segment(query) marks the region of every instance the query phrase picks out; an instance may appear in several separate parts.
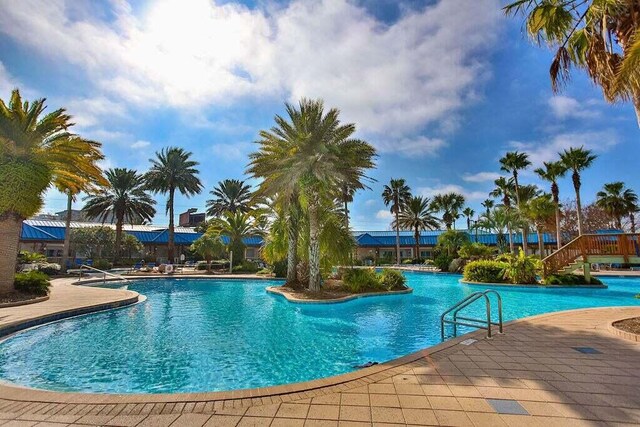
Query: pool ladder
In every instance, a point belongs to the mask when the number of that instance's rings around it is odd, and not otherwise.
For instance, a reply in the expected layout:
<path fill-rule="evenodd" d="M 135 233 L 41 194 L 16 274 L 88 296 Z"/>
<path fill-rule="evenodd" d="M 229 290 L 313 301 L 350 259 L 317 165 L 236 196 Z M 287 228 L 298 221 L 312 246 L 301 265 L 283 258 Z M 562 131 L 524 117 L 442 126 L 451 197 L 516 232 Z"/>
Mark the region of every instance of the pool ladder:
<path fill-rule="evenodd" d="M 103 283 L 106 283 L 107 277 L 109 277 L 113 278 L 117 280 L 121 280 L 128 283 L 130 281 L 129 280 L 121 275 L 117 274 L 110 273 L 106 271 L 84 264 L 83 263 L 80 267 L 80 272 L 78 280 L 79 283 L 82 279 L 82 275 L 83 269 L 86 269 L 97 272 L 102 273 L 103 277 Z"/>
<path fill-rule="evenodd" d="M 497 291 L 489 289 L 488 290 L 475 292 L 460 301 L 445 311 L 441 316 L 441 340 L 445 342 L 445 328 L 446 324 L 453 324 L 453 337 L 457 337 L 457 325 L 466 326 L 487 330 L 487 337 L 492 338 L 492 326 L 499 326 L 499 333 L 503 332 L 502 302 L 501 297 Z M 484 298 L 486 307 L 486 319 L 480 319 L 458 316 L 458 312 L 481 298 Z M 491 317 L 491 301 L 488 294 L 495 294 L 497 299 L 498 313 L 498 322 L 492 322 Z M 452 314 L 451 319 L 447 318 L 448 314 Z"/>

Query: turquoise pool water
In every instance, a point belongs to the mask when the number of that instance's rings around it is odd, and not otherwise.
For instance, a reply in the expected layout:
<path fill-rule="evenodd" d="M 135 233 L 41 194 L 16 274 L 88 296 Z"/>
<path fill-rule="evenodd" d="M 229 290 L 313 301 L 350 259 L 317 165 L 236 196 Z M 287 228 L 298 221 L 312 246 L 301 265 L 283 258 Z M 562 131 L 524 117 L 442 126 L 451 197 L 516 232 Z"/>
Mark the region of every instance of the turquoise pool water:
<path fill-rule="evenodd" d="M 61 321 L 16 334 L 0 344 L 0 378 L 22 385 L 50 390 L 121 393 L 197 392 L 259 387 L 302 381 L 348 372 L 358 365 L 371 361 L 383 362 L 438 343 L 440 339 L 439 316 L 447 308 L 478 288 L 459 284 L 459 276 L 421 273 L 407 273 L 409 285 L 415 289 L 413 294 L 358 299 L 347 303 L 302 305 L 289 303 L 282 297 L 266 293 L 264 287 L 278 282 L 171 279 L 134 282 L 128 287 L 147 296 L 146 302 L 130 307 Z M 633 298 L 640 290 L 640 279 L 606 278 L 609 289 L 498 289 L 503 298 L 505 321 L 546 312 L 585 307 L 639 305 L 640 300 Z M 477 315 L 483 308 L 479 303 Z"/>

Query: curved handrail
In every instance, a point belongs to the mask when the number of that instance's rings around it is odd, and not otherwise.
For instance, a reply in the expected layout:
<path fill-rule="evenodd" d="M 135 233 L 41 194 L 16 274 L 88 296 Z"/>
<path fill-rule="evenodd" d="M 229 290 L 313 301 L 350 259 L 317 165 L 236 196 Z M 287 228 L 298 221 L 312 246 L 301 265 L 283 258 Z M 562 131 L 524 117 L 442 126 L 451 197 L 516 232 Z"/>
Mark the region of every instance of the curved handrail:
<path fill-rule="evenodd" d="M 441 316 L 441 340 L 444 341 L 445 337 L 445 323 L 449 323 L 453 324 L 454 336 L 457 336 L 457 325 L 476 327 L 487 330 L 487 337 L 492 338 L 492 325 L 499 326 L 499 332 L 503 333 L 502 300 L 500 294 L 496 291 L 488 288 L 487 290 L 474 292 L 463 299 L 445 311 Z M 486 322 L 482 320 L 473 318 L 459 317 L 458 312 L 481 298 L 485 298 L 486 314 Z M 496 294 L 498 305 L 498 322 L 492 322 L 491 317 L 491 301 L 488 294 Z M 453 313 L 453 319 L 449 320 L 445 318 L 449 313 Z M 461 322 L 461 320 L 475 323 L 469 323 Z M 477 323 L 485 324 L 487 326 L 482 326 Z"/>
<path fill-rule="evenodd" d="M 98 269 L 94 267 L 84 264 L 83 263 L 80 267 L 80 275 L 78 280 L 79 282 L 82 278 L 82 269 L 84 268 L 102 273 L 104 275 L 103 280 L 106 281 L 106 276 L 108 276 L 113 277 L 126 282 L 129 282 L 129 280 L 121 275 L 110 273 L 106 271 Z"/>

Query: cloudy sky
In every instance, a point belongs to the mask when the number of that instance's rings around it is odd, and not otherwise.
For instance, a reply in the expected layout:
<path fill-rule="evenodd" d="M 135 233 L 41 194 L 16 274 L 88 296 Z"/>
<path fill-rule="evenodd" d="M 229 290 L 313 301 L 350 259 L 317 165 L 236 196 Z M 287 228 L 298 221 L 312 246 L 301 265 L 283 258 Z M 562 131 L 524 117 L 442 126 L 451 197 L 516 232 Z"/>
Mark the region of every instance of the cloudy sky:
<path fill-rule="evenodd" d="M 50 108 L 66 107 L 74 117 L 78 134 L 103 142 L 107 158 L 104 167 L 129 167 L 145 171 L 154 152 L 168 145 L 182 146 L 194 153 L 207 191 L 191 199 L 178 197 L 176 210 L 203 206 L 209 191 L 221 178 L 241 178 L 258 131 L 272 126 L 274 114 L 282 113 L 284 102 L 296 102 L 300 97 L 319 98 L 341 110 L 343 120 L 356 123 L 359 135 L 379 149 L 378 168 L 370 173 L 377 181 L 371 190 L 358 193 L 352 210 L 355 229 L 389 229 L 389 215 L 380 198 L 383 184 L 394 178 L 405 178 L 415 193 L 429 196 L 446 191 L 460 191 L 477 212 L 499 173 L 498 160 L 506 150 L 526 150 L 535 164 L 554 159 L 558 150 L 583 145 L 598 152 L 597 164 L 584 175 L 584 198 L 590 202 L 604 181 L 622 180 L 640 193 L 640 134 L 630 105 L 608 105 L 586 77 L 578 72 L 562 94 L 553 95 L 547 78 L 551 52 L 532 45 L 521 33 L 521 21 L 503 17 L 500 0 L 446 0 L 434 1 L 358 0 L 225 1 L 203 0 L 0 0 L 0 98 L 7 99 L 11 89 L 18 86 L 27 98 L 46 97 Z M 64 196 L 50 190 L 44 211 L 64 210 Z M 569 179 L 562 182 L 561 191 L 568 197 L 572 189 Z M 164 224 L 168 220 L 161 207 L 154 222 Z M 532 173 L 523 173 L 522 181 L 539 183 Z"/>

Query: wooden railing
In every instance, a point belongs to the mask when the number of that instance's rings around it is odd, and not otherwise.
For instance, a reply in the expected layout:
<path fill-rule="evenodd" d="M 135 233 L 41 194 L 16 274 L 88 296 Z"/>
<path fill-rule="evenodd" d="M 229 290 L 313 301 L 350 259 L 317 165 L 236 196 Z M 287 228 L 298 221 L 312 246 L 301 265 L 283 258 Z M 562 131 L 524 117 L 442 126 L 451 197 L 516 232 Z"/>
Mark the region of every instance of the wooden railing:
<path fill-rule="evenodd" d="M 610 256 L 622 258 L 624 263 L 628 263 L 630 256 L 636 256 L 640 257 L 640 234 L 586 234 L 578 237 L 567 244 L 557 251 L 543 259 L 544 273 L 545 276 L 556 273 L 579 258 L 588 263 L 588 256 Z"/>

